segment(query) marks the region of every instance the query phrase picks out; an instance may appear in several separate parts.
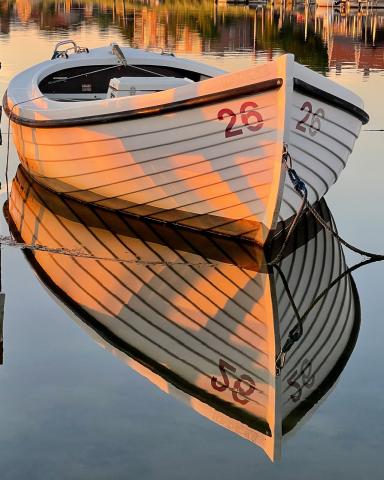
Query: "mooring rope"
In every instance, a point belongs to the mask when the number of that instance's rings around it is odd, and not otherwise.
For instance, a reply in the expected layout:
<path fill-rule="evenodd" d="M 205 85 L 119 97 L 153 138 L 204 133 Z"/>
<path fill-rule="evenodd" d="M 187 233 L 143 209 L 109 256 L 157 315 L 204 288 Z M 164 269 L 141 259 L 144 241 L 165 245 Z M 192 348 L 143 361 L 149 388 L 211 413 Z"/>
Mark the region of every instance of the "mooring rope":
<path fill-rule="evenodd" d="M 276 375 L 279 376 L 285 364 L 286 355 L 293 346 L 301 337 L 304 331 L 303 323 L 306 318 L 321 299 L 338 283 L 345 277 L 363 266 L 383 260 L 378 258 L 368 258 L 348 268 L 338 276 L 319 294 L 316 297 L 301 316 L 298 311 L 292 296 L 286 286 L 287 282 L 281 270 L 278 270 L 286 290 L 297 320 L 297 325 L 289 331 L 288 337 L 276 358 Z"/>
<path fill-rule="evenodd" d="M 363 256 L 371 259 L 380 260 L 384 260 L 384 254 L 378 254 L 366 251 L 355 246 L 348 242 L 339 235 L 337 231 L 333 230 L 331 226 L 327 224 L 324 220 L 314 208 L 307 202 L 307 208 L 322 227 L 328 230 L 331 234 L 333 236 L 343 245 L 350 250 Z"/>
<path fill-rule="evenodd" d="M 307 199 L 307 190 L 304 182 L 292 167 L 292 159 L 286 147 L 284 147 L 282 159 L 286 167 L 295 191 L 302 199 L 302 201 L 305 205 L 304 211 L 308 210 L 319 224 L 326 230 L 341 244 L 350 250 L 367 258 L 354 266 L 347 269 L 329 284 L 312 302 L 303 315 L 300 315 L 289 290 L 287 282 L 280 268 L 277 264 L 276 259 L 280 260 L 284 253 L 280 251 L 276 258 L 269 264 L 277 270 L 282 280 L 296 318 L 297 322 L 296 326 L 291 329 L 286 340 L 276 358 L 276 374 L 279 375 L 285 363 L 286 354 L 301 337 L 303 333 L 303 321 L 314 307 L 330 290 L 334 286 L 344 277 L 362 266 L 379 261 L 384 260 L 384 255 L 369 252 L 353 245 L 341 237 L 321 216 L 312 206 Z M 299 214 L 297 212 L 294 223 Z M 287 237 L 293 233 L 289 231 Z M 288 242 L 284 241 L 284 248 Z M 302 206 L 301 206 L 298 212 L 301 212 Z"/>
<path fill-rule="evenodd" d="M 16 241 L 12 236 L 4 236 L 0 235 L 0 244 L 11 247 L 19 248 L 23 250 L 39 251 L 54 254 L 58 254 L 66 256 L 103 261 L 107 261 L 125 264 L 134 264 L 148 266 L 158 266 L 162 265 L 167 266 L 175 266 L 208 267 L 217 267 L 220 262 L 210 261 L 194 262 L 162 260 L 147 260 L 139 258 L 127 259 L 116 257 L 110 257 L 98 256 L 81 249 L 70 249 L 62 247 L 50 247 L 40 244 L 31 244 Z"/>
<path fill-rule="evenodd" d="M 329 225 L 325 221 L 317 211 L 312 207 L 307 198 L 307 190 L 304 182 L 292 167 L 292 159 L 285 146 L 282 159 L 287 168 L 288 174 L 294 187 L 295 192 L 302 198 L 306 208 L 314 217 L 322 227 L 329 231 L 337 240 L 347 248 L 354 252 L 366 257 L 378 260 L 384 260 L 384 254 L 378 254 L 366 251 L 349 243 L 344 239 Z"/>
<path fill-rule="evenodd" d="M 70 77 L 62 78 L 48 82 L 49 85 L 55 84 L 62 83 L 78 78 L 91 75 L 107 70 L 123 67 L 123 65 L 121 64 L 117 64 L 107 67 L 106 67 L 89 72 L 84 73 L 76 75 Z M 167 75 L 161 74 L 161 73 L 146 69 L 144 67 L 140 67 L 136 65 L 128 64 L 125 66 L 131 67 L 135 69 L 149 73 L 154 76 L 167 77 Z"/>
<path fill-rule="evenodd" d="M 284 254 L 286 247 L 302 216 L 305 212 L 306 206 L 308 202 L 307 199 L 308 192 L 304 182 L 300 179 L 296 172 L 292 167 L 292 160 L 287 148 L 285 144 L 283 149 L 282 159 L 283 163 L 287 166 L 287 170 L 294 187 L 295 191 L 302 197 L 302 202 L 300 207 L 288 230 L 287 234 L 283 243 L 279 251 L 272 261 L 267 263 L 268 266 L 274 266 L 280 262 Z"/>
<path fill-rule="evenodd" d="M 275 265 L 274 267 L 277 271 L 282 281 L 290 303 L 295 315 L 297 322 L 297 324 L 289 331 L 287 340 L 285 342 L 276 358 L 276 375 L 279 376 L 285 364 L 285 360 L 287 352 L 291 349 L 294 344 L 300 339 L 303 334 L 303 322 L 304 318 L 300 314 L 297 307 L 285 276 L 279 266 Z"/>

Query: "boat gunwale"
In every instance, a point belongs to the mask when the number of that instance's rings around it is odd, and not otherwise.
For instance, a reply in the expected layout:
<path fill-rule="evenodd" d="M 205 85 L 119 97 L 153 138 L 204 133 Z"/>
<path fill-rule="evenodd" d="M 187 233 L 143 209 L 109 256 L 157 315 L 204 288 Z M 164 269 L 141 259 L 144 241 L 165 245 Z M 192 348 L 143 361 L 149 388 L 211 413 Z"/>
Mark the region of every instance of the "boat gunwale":
<path fill-rule="evenodd" d="M 85 125 L 91 125 L 115 122 L 157 115 L 167 113 L 190 109 L 199 106 L 217 103 L 221 100 L 241 97 L 245 95 L 255 93 L 255 94 L 281 87 L 284 83 L 282 78 L 271 79 L 222 91 L 173 102 L 130 110 L 76 118 L 72 118 L 48 120 L 43 120 L 29 119 L 12 113 L 12 109 L 8 105 L 8 96 L 6 91 L 3 98 L 3 106 L 5 114 L 16 124 L 33 128 L 52 128 L 75 127 Z M 308 83 L 294 76 L 294 91 L 307 94 L 347 113 L 352 115 L 365 124 L 369 121 L 369 116 L 364 110 L 350 102 L 322 89 Z"/>
<path fill-rule="evenodd" d="M 283 79 L 279 77 L 275 78 L 242 86 L 190 98 L 182 100 L 130 110 L 76 118 L 72 118 L 49 120 L 44 120 L 28 119 L 14 114 L 8 104 L 7 90 L 3 98 L 3 105 L 4 111 L 11 121 L 17 124 L 33 128 L 52 128 L 75 127 L 85 125 L 91 125 L 115 122 L 140 118 L 195 108 L 199 106 L 217 103 L 223 100 L 231 99 L 241 97 L 246 95 L 255 94 L 279 88 L 283 85 Z"/>
<path fill-rule="evenodd" d="M 311 97 L 319 99 L 323 102 L 340 109 L 354 116 L 360 120 L 364 124 L 368 123 L 369 119 L 369 115 L 362 109 L 356 105 L 331 93 L 319 88 L 304 81 L 296 77 L 293 79 L 294 83 L 294 90 L 300 93 L 309 94 Z"/>

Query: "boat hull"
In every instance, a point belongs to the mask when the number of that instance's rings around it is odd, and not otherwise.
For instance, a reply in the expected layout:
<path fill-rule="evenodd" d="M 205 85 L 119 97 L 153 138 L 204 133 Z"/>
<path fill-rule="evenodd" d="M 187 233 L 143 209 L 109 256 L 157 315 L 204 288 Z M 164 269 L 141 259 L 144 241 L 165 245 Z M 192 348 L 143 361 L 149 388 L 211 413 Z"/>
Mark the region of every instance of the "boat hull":
<path fill-rule="evenodd" d="M 69 108 L 47 99 L 14 103 L 6 97 L 5 106 L 11 120 L 16 147 L 22 164 L 34 179 L 50 189 L 84 202 L 134 215 L 222 234 L 249 238 L 261 245 L 267 242 L 278 221 L 285 221 L 298 211 L 301 201 L 294 190 L 282 162 L 282 153 L 286 146 L 294 162 L 294 168 L 307 186 L 311 203 L 318 201 L 335 181 L 345 165 L 366 114 L 360 110 L 358 98 L 329 80 L 295 63 L 292 55 L 285 55 L 273 62 L 244 71 L 223 75 L 174 89 L 151 94 L 102 100 L 95 102 L 77 102 Z"/>
<path fill-rule="evenodd" d="M 271 221 L 268 217 L 273 212 L 280 183 L 283 142 L 282 128 L 275 128 L 279 123 L 278 99 L 279 89 L 257 95 L 253 95 L 173 114 L 168 114 L 142 119 L 116 122 L 102 126 L 76 127 L 64 129 L 35 129 L 24 126 L 16 126 L 17 150 L 22 163 L 31 175 L 41 184 L 59 193 L 63 193 L 81 201 L 132 214 L 228 234 L 249 235 L 263 243 Z M 238 112 L 241 104 L 256 104 L 263 119 L 262 128 L 254 133 L 249 129 L 225 142 L 225 125 L 217 119 L 218 113 L 225 109 Z"/>
<path fill-rule="evenodd" d="M 341 109 L 336 102 L 337 97 L 333 99 L 324 95 L 326 84 L 321 91 L 311 88 L 315 81 L 314 73 L 295 63 L 295 75 L 296 81 L 293 92 L 289 121 L 287 125 L 289 142 L 288 150 L 292 159 L 292 166 L 305 184 L 308 192 L 308 200 L 312 205 L 323 197 L 339 177 L 346 165 L 360 132 L 362 121 L 354 112 Z M 295 214 L 300 207 L 302 200 L 296 192 L 288 175 L 285 178 L 282 201 L 279 213 L 279 220 L 285 220 Z"/>

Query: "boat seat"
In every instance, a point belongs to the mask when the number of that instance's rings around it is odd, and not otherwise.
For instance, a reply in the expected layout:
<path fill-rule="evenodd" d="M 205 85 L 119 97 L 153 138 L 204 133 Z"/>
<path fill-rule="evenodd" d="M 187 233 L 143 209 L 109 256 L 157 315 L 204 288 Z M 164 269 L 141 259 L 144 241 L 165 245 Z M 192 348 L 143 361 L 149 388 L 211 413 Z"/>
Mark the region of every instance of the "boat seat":
<path fill-rule="evenodd" d="M 128 77 L 112 78 L 110 81 L 107 96 L 107 98 L 111 98 L 152 93 L 169 89 L 175 88 L 195 82 L 187 78 L 165 77 L 154 76 L 152 77 Z"/>

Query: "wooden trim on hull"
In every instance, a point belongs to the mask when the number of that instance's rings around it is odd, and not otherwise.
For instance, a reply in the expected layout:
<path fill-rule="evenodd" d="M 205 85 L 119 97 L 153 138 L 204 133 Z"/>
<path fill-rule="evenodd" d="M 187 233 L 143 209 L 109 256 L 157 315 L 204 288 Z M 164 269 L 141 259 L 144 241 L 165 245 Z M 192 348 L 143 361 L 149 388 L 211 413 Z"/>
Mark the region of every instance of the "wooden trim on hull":
<path fill-rule="evenodd" d="M 8 99 L 6 91 L 3 98 L 3 104 L 4 110 L 8 117 L 11 115 L 11 120 L 17 124 L 34 128 L 54 128 L 73 127 L 109 123 L 135 119 L 162 114 L 171 113 L 216 103 L 225 100 L 241 97 L 246 95 L 255 94 L 279 88 L 283 85 L 283 78 L 272 79 L 223 91 L 208 94 L 184 100 L 157 105 L 131 110 L 85 117 L 53 120 L 41 120 L 27 119 L 11 113 L 11 109 L 8 105 Z"/>
<path fill-rule="evenodd" d="M 169 113 L 217 102 L 226 99 L 230 99 L 253 93 L 259 93 L 280 87 L 283 83 L 283 79 L 279 78 L 275 78 L 270 80 L 225 91 L 181 101 L 171 103 L 115 113 L 72 119 L 50 120 L 36 120 L 28 119 L 12 114 L 11 120 L 18 124 L 35 128 L 57 128 L 99 124 L 144 117 L 151 116 L 163 113 Z M 309 95 L 344 111 L 356 117 L 364 124 L 368 123 L 369 119 L 369 115 L 363 110 L 357 106 L 332 94 L 310 84 L 298 78 L 294 78 L 294 90 Z M 8 99 L 6 91 L 3 98 L 3 105 L 5 113 L 10 117 L 11 111 L 8 105 Z"/>
<path fill-rule="evenodd" d="M 328 92 L 318 88 L 298 78 L 294 78 L 294 90 L 320 100 L 328 104 L 344 111 L 352 115 L 358 119 L 364 124 L 368 123 L 369 119 L 369 115 L 363 110 L 357 106 Z"/>

